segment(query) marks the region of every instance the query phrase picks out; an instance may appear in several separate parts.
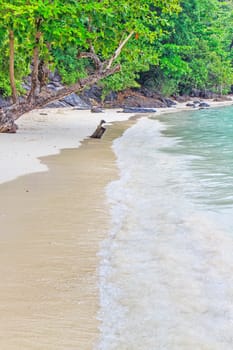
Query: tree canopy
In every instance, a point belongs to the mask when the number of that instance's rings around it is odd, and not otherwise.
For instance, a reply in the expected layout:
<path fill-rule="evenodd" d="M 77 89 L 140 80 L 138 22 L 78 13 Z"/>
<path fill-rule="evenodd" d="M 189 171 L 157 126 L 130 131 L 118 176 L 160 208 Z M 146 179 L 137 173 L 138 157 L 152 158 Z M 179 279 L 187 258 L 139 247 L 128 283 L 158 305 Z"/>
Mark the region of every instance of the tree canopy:
<path fill-rule="evenodd" d="M 185 93 L 189 94 L 192 89 L 208 89 L 221 94 L 226 93 L 230 91 L 230 87 L 233 83 L 233 72 L 232 68 L 233 58 L 233 53 L 232 48 L 233 44 L 233 5 L 232 1 L 204 0 L 181 0 L 180 4 L 182 11 L 169 19 L 170 29 L 169 33 L 164 33 L 160 39 L 155 43 L 155 49 L 159 54 L 159 64 L 150 68 L 149 80 L 147 74 L 146 78 L 150 85 L 166 94 L 178 93 L 179 94 Z"/>
<path fill-rule="evenodd" d="M 163 1 L 144 1 L 120 0 L 112 2 L 108 0 L 96 1 L 80 0 L 82 1 L 69 0 L 65 2 L 60 0 L 32 0 L 28 1 L 24 0 L 8 1 L 0 0 L 0 7 L 1 11 L 0 26 L 1 64 L 0 69 L 1 75 L 0 88 L 4 94 L 9 95 L 10 91 L 9 76 L 6 69 L 9 63 L 9 31 L 14 33 L 14 44 L 15 58 L 14 62 L 16 83 L 21 91 L 20 84 L 23 78 L 30 73 L 30 67 L 32 63 L 33 50 L 38 46 L 38 58 L 42 60 L 52 68 L 57 66 L 64 77 L 64 81 L 70 84 L 90 73 L 87 69 L 88 63 L 83 59 L 84 55 L 79 56 L 80 60 L 77 59 L 79 53 L 93 51 L 102 60 L 110 59 L 119 45 L 129 34 L 133 33 L 131 41 L 124 53 L 122 63 L 134 63 L 134 69 L 140 71 L 143 64 L 155 63 L 157 56 L 155 52 L 151 47 L 151 43 L 162 33 L 163 19 L 160 13 L 174 13 L 179 9 L 177 0 Z M 89 55 L 89 59 L 94 58 Z M 137 32 L 137 41 L 135 36 Z"/>

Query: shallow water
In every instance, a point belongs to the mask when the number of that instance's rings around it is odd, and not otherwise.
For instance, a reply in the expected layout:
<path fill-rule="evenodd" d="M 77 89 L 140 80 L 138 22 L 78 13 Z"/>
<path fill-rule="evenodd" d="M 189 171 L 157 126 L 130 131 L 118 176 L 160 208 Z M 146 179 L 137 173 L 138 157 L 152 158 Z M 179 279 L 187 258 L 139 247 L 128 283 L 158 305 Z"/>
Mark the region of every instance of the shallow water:
<path fill-rule="evenodd" d="M 123 136 L 114 142 L 114 150 L 117 156 L 120 178 L 108 185 L 107 194 L 111 209 L 112 229 L 108 239 L 104 241 L 101 252 L 102 262 L 100 270 L 101 309 L 99 316 L 101 320 L 101 340 L 98 346 L 98 350 L 155 350 L 219 349 L 229 350 L 233 348 L 233 189 L 233 108 L 223 108 L 163 116 L 160 120 L 144 118 L 125 132 Z"/>

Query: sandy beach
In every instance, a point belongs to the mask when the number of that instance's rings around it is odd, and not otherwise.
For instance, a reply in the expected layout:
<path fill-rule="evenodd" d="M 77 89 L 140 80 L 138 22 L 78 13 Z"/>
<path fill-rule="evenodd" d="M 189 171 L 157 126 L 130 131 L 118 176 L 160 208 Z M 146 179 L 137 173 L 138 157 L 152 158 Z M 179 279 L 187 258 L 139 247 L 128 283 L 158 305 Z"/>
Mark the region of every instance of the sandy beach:
<path fill-rule="evenodd" d="M 0 159 L 1 163 L 0 180 L 0 184 L 14 179 L 22 175 L 30 173 L 48 171 L 47 165 L 42 163 L 39 158 L 45 156 L 51 155 L 59 153 L 61 149 L 76 148 L 81 145 L 81 141 L 91 135 L 99 123 L 102 118 L 108 123 L 127 120 L 134 115 L 127 113 L 122 113 L 117 110 L 106 110 L 102 113 L 94 114 L 89 111 L 77 110 L 70 108 L 63 108 L 59 109 L 51 109 L 35 110 L 21 117 L 17 122 L 19 129 L 16 134 L 0 134 Z M 178 103 L 174 108 L 161 108 L 157 109 L 156 115 L 178 112 L 188 110 L 192 110 L 192 108 L 186 106 L 186 103 Z M 215 102 L 208 100 L 204 100 L 213 107 L 218 107 L 232 105 L 233 101 Z"/>
<path fill-rule="evenodd" d="M 100 244 L 109 232 L 110 218 L 105 196 L 105 187 L 111 181 L 117 178 L 118 173 L 113 152 L 111 148 L 112 140 L 120 135 L 133 122 L 127 121 L 132 115 L 110 110 L 100 114 L 71 109 L 46 109 L 34 111 L 18 120 L 19 129 L 17 134 L 0 134 L 0 162 L 1 166 L 0 179 L 1 230 L 0 235 L 0 276 L 1 280 L 0 299 L 0 325 L 1 329 L 0 348 L 6 350 L 78 350 L 92 350 L 98 342 L 98 322 L 97 317 L 99 301 L 98 290 L 98 269 L 99 259 L 98 255 Z M 102 140 L 88 139 L 102 118 L 109 124 L 108 129 Z M 172 108 L 158 109 L 156 115 L 191 110 L 184 103 Z M 209 103 L 213 106 L 223 106 L 232 105 L 232 101 Z"/>
<path fill-rule="evenodd" d="M 106 110 L 102 113 L 96 114 L 86 110 L 76 110 L 73 108 L 63 108 L 59 109 L 51 109 L 35 110 L 21 117 L 17 122 L 19 129 L 16 134 L 1 134 L 0 141 L 0 159 L 1 163 L 0 184 L 14 179 L 22 175 L 30 173 L 47 171 L 48 167 L 40 161 L 40 157 L 51 155 L 59 153 L 61 149 L 76 148 L 80 146 L 82 141 L 91 135 L 101 120 L 103 119 L 108 123 L 128 120 L 134 114 L 126 113 L 121 113 L 120 110 Z M 178 112 L 188 110 L 192 110 L 192 108 L 186 106 L 186 103 L 178 103 L 177 106 L 170 108 L 159 108 L 155 115 Z M 232 105 L 233 101 L 215 102 L 208 100 L 204 100 L 213 107 L 218 107 Z"/>
<path fill-rule="evenodd" d="M 40 157 L 59 153 L 61 149 L 76 148 L 80 146 L 82 141 L 87 137 L 91 135 L 102 118 L 109 123 L 116 121 L 120 121 L 127 120 L 131 115 L 109 110 L 104 113 L 94 114 L 88 111 L 69 109 L 63 109 L 53 109 L 35 110 L 29 114 L 22 116 L 17 122 L 19 129 L 16 134 L 1 134 L 0 143 L 0 158 L 1 162 L 0 183 L 12 180 L 19 176 L 30 173 L 47 171 L 48 167 L 40 161 Z"/>
<path fill-rule="evenodd" d="M 114 164 L 115 159 L 111 149 L 112 140 L 122 133 L 127 124 L 117 124 L 114 128 L 110 128 L 102 140 L 89 139 L 81 143 L 82 139 L 93 132 L 101 116 L 94 116 L 89 112 L 81 112 L 80 120 L 75 123 L 73 114 L 63 110 L 49 112 L 55 117 L 52 121 L 44 120 L 45 116 L 33 114 L 21 122 L 19 133 L 15 135 L 3 135 L 1 151 L 8 142 L 13 142 L 13 146 L 9 146 L 8 161 L 1 160 L 1 194 L 0 273 L 1 278 L 0 303 L 0 321 L 1 327 L 0 348 L 8 350 L 25 349 L 93 349 L 98 340 L 98 323 L 97 318 L 99 297 L 97 280 L 99 260 L 98 254 L 100 242 L 107 236 L 109 225 L 109 215 L 105 200 L 104 187 L 117 176 L 117 170 Z M 68 148 L 57 155 L 37 159 L 36 154 L 57 153 L 61 146 Z M 127 119 L 128 115 L 116 114 L 118 120 Z M 108 120 L 113 121 L 115 116 L 109 116 Z M 28 171 L 35 173 L 22 176 Z M 18 161 L 13 165 L 14 156 Z M 20 174 L 14 181 L 9 181 Z"/>

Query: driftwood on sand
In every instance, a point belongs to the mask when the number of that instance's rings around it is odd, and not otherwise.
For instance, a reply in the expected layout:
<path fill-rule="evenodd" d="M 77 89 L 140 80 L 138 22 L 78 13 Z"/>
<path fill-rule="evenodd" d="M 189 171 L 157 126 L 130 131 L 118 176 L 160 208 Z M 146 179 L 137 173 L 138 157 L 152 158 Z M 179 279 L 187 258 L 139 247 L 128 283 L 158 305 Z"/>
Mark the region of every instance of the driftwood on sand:
<path fill-rule="evenodd" d="M 103 135 L 106 130 L 106 128 L 102 125 L 107 122 L 103 121 L 105 120 L 101 120 L 99 124 L 94 132 L 90 137 L 93 138 L 100 139 Z"/>

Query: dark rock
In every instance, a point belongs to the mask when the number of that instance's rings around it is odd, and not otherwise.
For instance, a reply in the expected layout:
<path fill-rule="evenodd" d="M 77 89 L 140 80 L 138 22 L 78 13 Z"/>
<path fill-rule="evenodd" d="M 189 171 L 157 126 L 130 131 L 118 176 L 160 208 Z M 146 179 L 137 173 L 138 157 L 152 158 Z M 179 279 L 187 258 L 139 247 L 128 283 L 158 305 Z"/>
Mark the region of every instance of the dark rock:
<path fill-rule="evenodd" d="M 191 91 L 190 96 L 193 97 L 200 97 L 201 91 L 198 89 L 193 88 Z"/>
<path fill-rule="evenodd" d="M 199 98 L 210 99 L 216 98 L 218 95 L 215 93 L 209 90 L 205 90 L 195 89 L 193 88 L 190 94 L 191 97 L 195 97 Z"/>
<path fill-rule="evenodd" d="M 54 81 L 52 81 L 47 84 L 47 88 L 51 89 L 52 90 L 56 90 L 54 91 L 61 89 L 63 87 L 61 83 Z"/>
<path fill-rule="evenodd" d="M 211 106 L 207 103 L 203 102 L 202 101 L 199 105 L 200 108 L 207 108 Z"/>
<path fill-rule="evenodd" d="M 186 95 L 181 95 L 183 96 L 178 95 L 174 95 L 176 96 L 173 96 L 177 102 L 181 103 L 188 102 L 190 100 L 190 96 Z"/>
<path fill-rule="evenodd" d="M 169 108 L 177 105 L 177 103 L 172 100 L 168 98 L 161 98 L 161 101 L 165 103 L 168 108 L 169 106 Z"/>
<path fill-rule="evenodd" d="M 186 106 L 189 107 L 194 107 L 195 109 L 196 105 L 193 103 L 187 103 Z"/>
<path fill-rule="evenodd" d="M 155 93 L 149 89 L 145 87 L 141 88 L 139 91 L 146 97 L 151 98 L 155 98 Z M 156 96 L 156 98 L 158 98 L 161 96 Z"/>
<path fill-rule="evenodd" d="M 82 107 L 84 109 L 89 109 L 90 107 L 90 105 L 89 105 L 80 98 L 77 94 L 73 93 L 69 95 L 64 98 L 63 101 L 68 104 L 68 105 L 73 107 L 76 106 Z"/>
<path fill-rule="evenodd" d="M 73 107 L 78 107 L 78 109 L 84 109 L 82 110 L 90 109 L 91 106 L 89 105 L 84 101 L 77 95 L 74 93 L 71 94 L 67 96 L 63 99 L 56 101 L 53 102 L 46 105 L 46 108 L 52 108 Z"/>
<path fill-rule="evenodd" d="M 102 107 L 94 106 L 91 108 L 91 112 L 94 113 L 103 113 L 104 111 L 100 108 Z"/>
<path fill-rule="evenodd" d="M 57 71 L 56 69 L 54 72 L 51 72 L 50 70 L 49 75 L 49 80 L 52 82 L 61 82 L 62 78 L 61 80 L 61 77 Z"/>
<path fill-rule="evenodd" d="M 125 98 L 122 104 L 123 109 L 124 108 L 131 107 L 150 108 L 160 108 L 167 107 L 166 103 L 162 102 L 161 100 L 157 100 L 153 98 L 147 98 L 143 96 L 139 96 L 135 95 L 136 96 L 129 96 Z"/>
<path fill-rule="evenodd" d="M 209 90 L 205 91 L 206 90 L 202 91 L 201 90 L 200 96 L 201 98 L 208 99 L 212 99 L 218 96 L 216 95 L 218 94 L 211 92 L 213 91 L 207 91 Z"/>
<path fill-rule="evenodd" d="M 102 100 L 102 88 L 99 87 L 95 85 L 88 89 L 84 90 L 84 92 L 78 95 L 82 98 L 83 102 L 84 100 L 87 104 L 91 105 L 93 102 L 94 101 L 98 103 L 100 103 Z"/>
<path fill-rule="evenodd" d="M 107 95 L 106 96 L 104 100 L 105 103 L 109 103 L 112 102 L 117 99 L 118 96 L 116 92 L 113 91 L 111 92 Z"/>
<path fill-rule="evenodd" d="M 227 96 L 219 96 L 219 97 L 214 99 L 213 101 L 218 102 L 233 101 L 231 97 Z"/>
<path fill-rule="evenodd" d="M 152 108 L 135 107 L 127 107 L 125 108 L 124 108 L 122 112 L 125 113 L 155 113 L 156 111 L 156 109 Z"/>
<path fill-rule="evenodd" d="M 0 96 L 0 108 L 3 107 L 7 107 L 11 105 L 12 103 L 11 99 L 9 98 L 7 98 L 5 99 Z"/>
<path fill-rule="evenodd" d="M 45 108 L 65 108 L 70 107 L 63 101 L 58 100 L 53 102 L 52 102 L 46 105 Z"/>
<path fill-rule="evenodd" d="M 31 90 L 30 89 L 30 84 L 29 84 L 25 82 L 22 83 L 22 88 L 26 90 L 27 91 Z"/>

